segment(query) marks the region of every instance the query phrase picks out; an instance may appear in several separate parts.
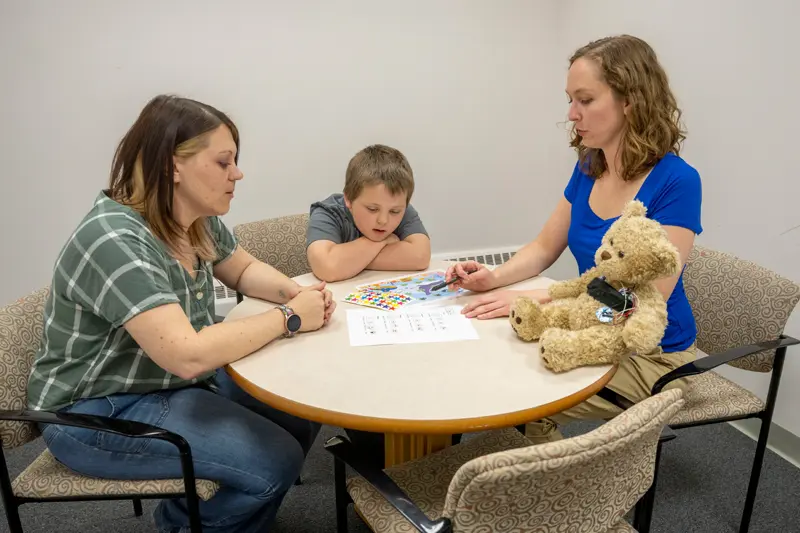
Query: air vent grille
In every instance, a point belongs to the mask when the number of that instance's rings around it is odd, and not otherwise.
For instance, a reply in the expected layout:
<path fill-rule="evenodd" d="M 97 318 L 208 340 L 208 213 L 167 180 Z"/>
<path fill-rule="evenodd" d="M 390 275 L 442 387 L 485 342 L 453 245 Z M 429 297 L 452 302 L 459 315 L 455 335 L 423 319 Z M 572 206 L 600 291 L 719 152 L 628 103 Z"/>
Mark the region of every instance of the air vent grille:
<path fill-rule="evenodd" d="M 473 260 L 479 263 L 492 266 L 500 265 L 506 262 L 517 253 L 514 251 L 507 252 L 489 253 L 475 255 L 452 257 L 445 260 L 450 261 L 456 261 L 460 262 L 469 260 Z"/>

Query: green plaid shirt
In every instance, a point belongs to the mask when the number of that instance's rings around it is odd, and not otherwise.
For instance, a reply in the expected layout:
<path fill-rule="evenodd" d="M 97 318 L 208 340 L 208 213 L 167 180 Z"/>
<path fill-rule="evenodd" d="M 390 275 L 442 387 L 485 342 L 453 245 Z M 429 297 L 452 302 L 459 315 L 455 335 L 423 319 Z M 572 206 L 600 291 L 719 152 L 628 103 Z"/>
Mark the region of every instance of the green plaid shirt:
<path fill-rule="evenodd" d="M 42 344 L 35 358 L 28 385 L 28 404 L 31 409 L 56 410 L 84 398 L 102 397 L 117 393 L 145 393 L 184 386 L 207 379 L 213 372 L 192 380 L 184 380 L 162 369 L 148 357 L 123 327 L 127 321 L 140 313 L 164 304 L 179 303 L 197 332 L 214 321 L 213 265 L 229 257 L 237 247 L 234 236 L 217 217 L 208 217 L 209 229 L 216 244 L 218 259 L 214 262 L 202 262 L 194 280 L 178 261 L 174 259 L 137 212 L 111 199 L 102 191 L 91 210 L 68 240 L 56 261 L 51 288 L 45 308 Z"/>

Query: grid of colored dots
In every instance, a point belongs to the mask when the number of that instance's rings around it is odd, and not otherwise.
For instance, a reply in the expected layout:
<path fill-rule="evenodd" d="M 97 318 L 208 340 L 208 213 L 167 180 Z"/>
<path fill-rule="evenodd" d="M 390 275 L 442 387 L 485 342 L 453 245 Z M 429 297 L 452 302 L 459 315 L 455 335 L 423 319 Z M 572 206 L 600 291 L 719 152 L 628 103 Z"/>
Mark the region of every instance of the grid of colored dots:
<path fill-rule="evenodd" d="M 395 310 L 413 299 L 407 295 L 389 292 L 358 291 L 350 294 L 345 298 L 345 302 L 388 310 Z"/>

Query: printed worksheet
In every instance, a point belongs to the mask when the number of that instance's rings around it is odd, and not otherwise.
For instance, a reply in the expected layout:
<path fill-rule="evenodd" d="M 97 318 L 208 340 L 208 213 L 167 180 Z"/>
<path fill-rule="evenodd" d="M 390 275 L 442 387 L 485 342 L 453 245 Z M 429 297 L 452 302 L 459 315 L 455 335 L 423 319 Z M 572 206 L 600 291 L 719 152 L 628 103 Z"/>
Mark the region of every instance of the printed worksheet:
<path fill-rule="evenodd" d="M 471 322 L 460 311 L 462 306 L 448 306 L 436 308 L 419 308 L 390 312 L 352 309 L 347 311 L 348 328 L 351 346 L 365 346 L 391 344 L 441 342 L 479 339 L 478 334 Z"/>

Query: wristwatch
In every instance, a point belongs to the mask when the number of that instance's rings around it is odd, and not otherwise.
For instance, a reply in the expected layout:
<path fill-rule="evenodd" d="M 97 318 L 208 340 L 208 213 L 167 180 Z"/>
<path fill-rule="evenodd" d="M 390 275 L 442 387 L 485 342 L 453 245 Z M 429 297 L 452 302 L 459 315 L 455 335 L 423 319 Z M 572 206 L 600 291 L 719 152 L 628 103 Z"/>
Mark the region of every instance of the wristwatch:
<path fill-rule="evenodd" d="M 293 337 L 299 330 L 301 326 L 301 319 L 299 315 L 295 314 L 291 308 L 285 305 L 278 305 L 278 309 L 280 309 L 284 316 L 285 322 L 285 330 L 284 337 Z"/>

